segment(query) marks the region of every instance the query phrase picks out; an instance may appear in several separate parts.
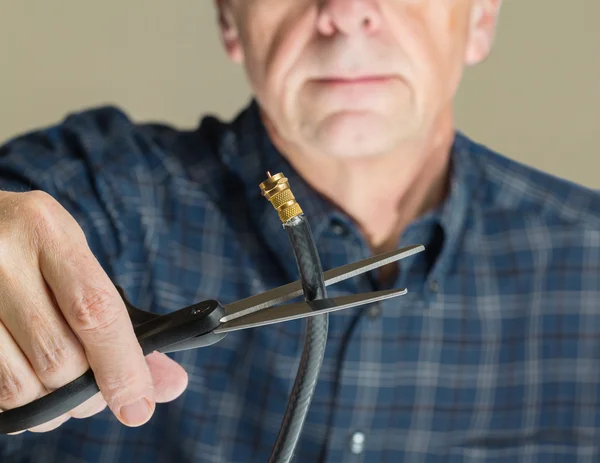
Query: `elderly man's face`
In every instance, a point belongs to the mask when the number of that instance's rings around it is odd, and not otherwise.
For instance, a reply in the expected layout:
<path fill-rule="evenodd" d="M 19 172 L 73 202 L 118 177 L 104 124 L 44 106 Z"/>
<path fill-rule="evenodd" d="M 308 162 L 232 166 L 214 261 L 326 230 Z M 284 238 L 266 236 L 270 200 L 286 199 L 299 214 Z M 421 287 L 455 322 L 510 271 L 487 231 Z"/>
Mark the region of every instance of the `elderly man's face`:
<path fill-rule="evenodd" d="M 423 136 L 443 113 L 448 113 L 465 64 L 474 64 L 486 57 L 493 40 L 495 21 L 500 0 L 217 0 L 220 9 L 223 40 L 231 58 L 244 64 L 251 86 L 270 123 L 285 143 L 334 156 L 366 156 L 389 152 L 403 142 Z"/>

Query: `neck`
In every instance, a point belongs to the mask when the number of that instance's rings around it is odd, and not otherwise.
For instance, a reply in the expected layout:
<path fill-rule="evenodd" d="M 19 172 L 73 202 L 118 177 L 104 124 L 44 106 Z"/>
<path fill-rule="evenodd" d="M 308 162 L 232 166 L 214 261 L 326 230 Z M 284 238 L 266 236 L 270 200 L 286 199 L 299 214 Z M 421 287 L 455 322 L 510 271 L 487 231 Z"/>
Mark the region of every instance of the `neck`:
<path fill-rule="evenodd" d="M 289 148 L 277 135 L 267 120 L 266 125 L 271 138 L 278 149 L 311 187 L 329 199 L 354 220 L 368 241 L 373 252 L 378 253 L 395 249 L 402 233 L 410 223 L 424 213 L 440 204 L 447 194 L 450 151 L 454 136 L 453 122 L 450 109 L 426 136 L 417 141 L 408 141 L 391 153 L 382 156 L 357 159 L 335 158 Z"/>

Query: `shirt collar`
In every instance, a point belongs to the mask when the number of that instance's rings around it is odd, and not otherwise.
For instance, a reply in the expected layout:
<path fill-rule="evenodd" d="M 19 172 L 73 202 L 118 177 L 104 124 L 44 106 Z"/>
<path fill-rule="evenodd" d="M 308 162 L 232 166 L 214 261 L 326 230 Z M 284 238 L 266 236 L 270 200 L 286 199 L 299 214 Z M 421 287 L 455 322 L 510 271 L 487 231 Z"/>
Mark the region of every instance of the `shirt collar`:
<path fill-rule="evenodd" d="M 269 250 L 274 253 L 282 264 L 292 275 L 296 274 L 295 260 L 284 257 L 290 253 L 290 245 L 277 214 L 271 205 L 260 193 L 259 184 L 267 178 L 267 171 L 274 173 L 282 172 L 289 180 L 290 186 L 298 202 L 309 220 L 317 246 L 321 237 L 333 220 L 342 221 L 348 228 L 353 226 L 349 218 L 324 197 L 313 190 L 278 151 L 270 139 L 261 119 L 257 102 L 253 98 L 246 109 L 233 121 L 232 130 L 221 140 L 220 157 L 229 170 L 241 182 L 251 220 Z M 443 231 L 444 238 L 440 253 L 436 258 L 431 272 L 439 279 L 448 269 L 463 230 L 469 205 L 470 185 L 475 183 L 474 174 L 470 161 L 470 140 L 458 131 L 451 150 L 450 190 L 446 199 L 436 210 L 430 211 L 410 224 L 417 230 L 420 223 L 427 222 L 428 226 L 439 225 Z M 414 244 L 405 242 L 401 238 L 401 245 Z M 430 234 L 424 233 L 424 238 Z"/>
<path fill-rule="evenodd" d="M 257 102 L 253 99 L 247 107 L 232 123 L 232 129 L 221 141 L 219 152 L 222 161 L 241 184 L 246 201 L 245 205 L 251 221 L 266 246 L 290 275 L 297 275 L 296 261 L 291 257 L 291 249 L 288 237 L 276 212 L 270 202 L 261 195 L 259 186 L 267 177 L 267 170 L 273 174 L 281 172 L 288 178 L 291 189 L 309 221 L 316 243 L 327 226 L 334 210 L 333 205 L 325 198 L 315 192 L 276 149 L 269 137 L 261 118 Z"/>
<path fill-rule="evenodd" d="M 461 132 L 457 130 L 450 154 L 450 184 L 449 193 L 438 209 L 440 224 L 444 234 L 444 241 L 430 275 L 430 280 L 441 280 L 450 269 L 457 254 L 460 250 L 469 213 L 471 209 L 473 199 L 477 196 L 473 194 L 479 186 L 482 179 L 476 163 L 473 159 L 472 141 Z"/>

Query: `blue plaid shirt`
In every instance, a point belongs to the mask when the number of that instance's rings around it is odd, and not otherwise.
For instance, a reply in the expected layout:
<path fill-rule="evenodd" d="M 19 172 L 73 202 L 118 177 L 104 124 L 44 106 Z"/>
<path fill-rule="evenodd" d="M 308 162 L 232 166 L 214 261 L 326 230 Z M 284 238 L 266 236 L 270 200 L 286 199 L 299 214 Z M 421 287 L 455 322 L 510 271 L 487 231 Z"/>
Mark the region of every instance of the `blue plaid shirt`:
<path fill-rule="evenodd" d="M 452 151 L 451 193 L 444 205 L 412 222 L 397 246 L 424 243 L 427 250 L 403 261 L 395 287 L 408 287 L 409 295 L 332 315 L 326 357 L 298 449 L 296 462 L 511 462 L 600 461 L 600 194 L 511 160 L 457 133 Z M 348 217 L 310 189 L 270 143 L 253 101 L 229 123 L 205 116 L 196 130 L 182 131 L 161 124 L 135 124 L 117 107 L 98 108 L 71 115 L 57 125 L 10 140 L 0 150 L 0 189 L 24 191 L 37 188 L 51 193 L 76 217 L 106 272 L 123 287 L 134 304 L 157 313 L 167 313 L 202 299 L 215 298 L 227 303 L 299 278 L 288 240 L 271 205 L 259 193 L 266 171 L 284 172 L 309 219 L 325 270 L 369 256 L 368 242 Z M 145 462 L 266 462 L 275 440 L 303 346 L 304 320 L 232 333 L 215 346 L 171 355 L 189 372 L 189 388 L 173 403 L 158 405 L 151 422 L 139 428 L 123 427 L 108 410 L 90 419 L 72 420 L 51 433 L 0 437 L 1 462 Z M 369 274 L 328 287 L 331 296 L 382 289 Z"/>

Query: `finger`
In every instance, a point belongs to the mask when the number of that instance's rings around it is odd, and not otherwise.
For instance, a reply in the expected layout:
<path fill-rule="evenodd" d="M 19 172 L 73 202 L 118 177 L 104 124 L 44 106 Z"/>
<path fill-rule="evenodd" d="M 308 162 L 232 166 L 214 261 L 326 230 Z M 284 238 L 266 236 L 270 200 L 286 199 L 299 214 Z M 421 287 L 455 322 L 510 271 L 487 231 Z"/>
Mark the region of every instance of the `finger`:
<path fill-rule="evenodd" d="M 70 416 L 78 419 L 87 418 L 99 413 L 103 411 L 107 406 L 107 404 L 103 397 L 101 393 L 98 393 L 89 399 L 85 402 L 74 409 L 69 413 Z"/>
<path fill-rule="evenodd" d="M 30 432 L 38 433 L 42 433 L 51 431 L 57 428 L 66 422 L 72 417 L 66 414 L 59 417 L 41 425 L 34 427 L 29 429 Z"/>
<path fill-rule="evenodd" d="M 153 379 L 155 391 L 155 399 L 157 403 L 163 403 L 173 401 L 182 394 L 187 387 L 188 383 L 188 376 L 185 370 L 181 366 L 166 355 L 158 352 L 154 352 L 146 357 L 147 362 Z"/>
<path fill-rule="evenodd" d="M 25 356 L 4 325 L 0 322 L 0 409 L 5 410 L 12 409 L 28 403 L 34 400 L 38 397 L 46 393 L 46 390 L 40 382 Z"/>
<path fill-rule="evenodd" d="M 83 345 L 89 363 L 94 372 L 99 387 L 111 410 L 120 421 L 129 426 L 138 426 L 148 421 L 154 410 L 154 392 L 152 379 L 141 348 L 136 337 L 124 303 L 117 290 L 87 246 L 83 233 L 67 233 L 61 235 L 60 229 L 51 234 L 46 234 L 45 245 L 40 249 L 39 260 L 43 276 L 49 285 L 66 320 Z"/>
<path fill-rule="evenodd" d="M 53 390 L 63 386 L 83 374 L 89 367 L 83 348 L 61 314 L 50 291 L 36 265 L 22 265 L 20 271 L 2 275 L 2 281 L 0 309 L 0 318 L 28 360 L 37 376 L 46 389 Z M 13 262 L 13 267 L 18 264 Z"/>
<path fill-rule="evenodd" d="M 0 322 L 0 409 L 5 411 L 16 408 L 31 402 L 48 392 L 41 383 L 32 368 L 24 354 L 14 340 L 4 325 Z M 54 429 L 66 421 L 69 416 L 63 416 L 32 429 L 35 432 L 43 432 Z"/>

